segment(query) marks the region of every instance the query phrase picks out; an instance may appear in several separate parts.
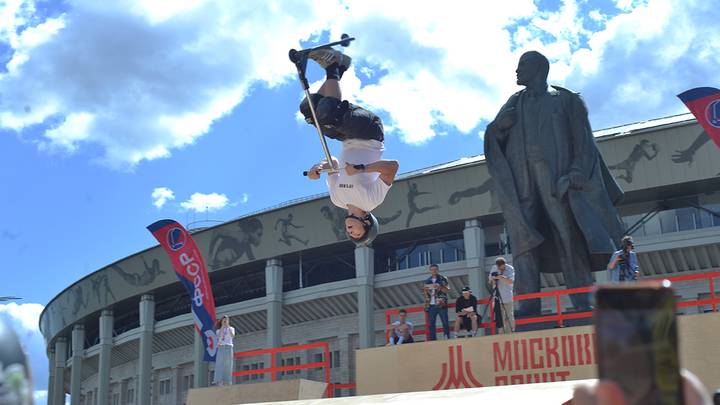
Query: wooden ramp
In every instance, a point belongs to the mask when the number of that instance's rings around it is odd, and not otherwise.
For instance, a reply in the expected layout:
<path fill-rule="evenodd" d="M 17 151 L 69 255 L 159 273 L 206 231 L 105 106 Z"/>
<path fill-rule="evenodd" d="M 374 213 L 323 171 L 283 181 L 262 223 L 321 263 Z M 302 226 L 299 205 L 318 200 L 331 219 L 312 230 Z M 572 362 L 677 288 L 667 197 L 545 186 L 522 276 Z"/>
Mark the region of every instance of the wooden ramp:
<path fill-rule="evenodd" d="M 187 405 L 229 405 L 255 403 L 263 402 L 272 403 L 283 401 L 318 399 L 323 397 L 327 387 L 327 383 L 301 379 L 263 383 L 243 384 L 220 387 L 199 388 L 191 389 L 188 394 Z"/>
<path fill-rule="evenodd" d="M 459 389 L 391 394 L 385 394 L 327 399 L 302 400 L 282 402 L 281 405 L 337 405 L 392 404 L 434 405 L 441 404 L 483 404 L 504 405 L 531 404 L 555 404 L 559 405 L 569 403 L 573 394 L 574 387 L 580 384 L 594 384 L 596 380 L 577 380 L 571 381 L 525 385 Z M 278 403 L 276 402 L 266 402 L 265 404 Z"/>

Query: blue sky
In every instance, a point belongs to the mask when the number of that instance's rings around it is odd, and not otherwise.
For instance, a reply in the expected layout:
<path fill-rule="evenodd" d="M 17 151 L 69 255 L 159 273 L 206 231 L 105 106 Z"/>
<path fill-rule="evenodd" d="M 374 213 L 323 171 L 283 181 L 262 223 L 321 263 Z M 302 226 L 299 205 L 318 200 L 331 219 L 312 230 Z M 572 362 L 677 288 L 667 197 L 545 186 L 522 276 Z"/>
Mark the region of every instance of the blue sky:
<path fill-rule="evenodd" d="M 5 261 L 0 295 L 21 295 L 23 303 L 44 304 L 74 281 L 107 264 L 155 244 L 145 226 L 160 218 L 227 220 L 283 201 L 324 191 L 323 182 L 308 182 L 299 173 L 322 156 L 316 133 L 295 117 L 301 91 L 286 55 L 288 49 L 349 33 L 359 38 L 347 51 L 354 61 L 343 82 L 346 97 L 379 113 L 386 124 L 386 157 L 400 160 L 403 172 L 482 153 L 482 131 L 510 94 L 519 89 L 514 83 L 514 67 L 523 51 L 538 49 L 551 59 L 551 82 L 582 92 L 586 100 L 595 129 L 685 112 L 675 94 L 695 86 L 716 86 L 720 55 L 720 12 L 709 1 L 653 0 L 558 0 L 546 1 L 514 0 L 488 6 L 473 0 L 438 9 L 436 2 L 333 1 L 250 2 L 185 0 L 172 2 L 123 0 L 118 2 L 14 0 L 0 4 L 0 252 Z M 17 320 L 20 331 L 37 315 L 37 307 L 0 306 L 0 311 Z M 316 87 L 323 73 L 312 65 L 308 75 Z M 44 389 L 45 370 L 39 371 L 36 389 Z M 155 195 L 173 195 L 162 204 L 151 196 Z"/>

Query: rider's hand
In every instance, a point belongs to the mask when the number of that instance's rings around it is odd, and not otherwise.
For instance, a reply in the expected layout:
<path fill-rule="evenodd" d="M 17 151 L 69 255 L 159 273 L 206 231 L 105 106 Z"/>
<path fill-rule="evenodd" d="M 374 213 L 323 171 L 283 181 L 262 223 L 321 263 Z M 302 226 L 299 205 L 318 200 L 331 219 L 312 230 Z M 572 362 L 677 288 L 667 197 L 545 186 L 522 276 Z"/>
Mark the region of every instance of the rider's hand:
<path fill-rule="evenodd" d="M 308 173 L 307 176 L 309 179 L 316 180 L 320 178 L 320 165 L 315 164 L 317 165 L 314 165 L 309 169 L 307 173 Z"/>
<path fill-rule="evenodd" d="M 355 170 L 354 166 L 348 163 L 346 163 L 345 169 L 348 175 L 352 175 L 350 176 L 360 173 L 362 173 L 362 170 L 356 169 Z"/>

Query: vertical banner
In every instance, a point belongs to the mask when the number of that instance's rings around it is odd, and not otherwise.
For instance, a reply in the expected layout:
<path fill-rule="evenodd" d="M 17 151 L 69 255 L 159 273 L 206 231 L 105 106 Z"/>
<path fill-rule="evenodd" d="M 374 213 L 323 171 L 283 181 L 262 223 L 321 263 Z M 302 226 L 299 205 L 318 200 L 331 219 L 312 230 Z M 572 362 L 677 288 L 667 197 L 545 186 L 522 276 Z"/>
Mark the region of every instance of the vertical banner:
<path fill-rule="evenodd" d="M 680 94 L 678 96 L 693 114 L 703 128 L 720 149 L 720 89 L 708 87 L 700 87 L 691 89 Z"/>
<path fill-rule="evenodd" d="M 196 329 L 203 339 L 203 343 L 205 350 L 204 361 L 214 361 L 217 349 L 217 338 L 215 332 L 216 313 L 214 299 L 208 275 L 203 258 L 195 242 L 182 225 L 173 220 L 159 220 L 147 227 L 162 246 L 170 258 L 177 276 L 180 281 L 185 287 L 191 299 L 191 309 Z"/>

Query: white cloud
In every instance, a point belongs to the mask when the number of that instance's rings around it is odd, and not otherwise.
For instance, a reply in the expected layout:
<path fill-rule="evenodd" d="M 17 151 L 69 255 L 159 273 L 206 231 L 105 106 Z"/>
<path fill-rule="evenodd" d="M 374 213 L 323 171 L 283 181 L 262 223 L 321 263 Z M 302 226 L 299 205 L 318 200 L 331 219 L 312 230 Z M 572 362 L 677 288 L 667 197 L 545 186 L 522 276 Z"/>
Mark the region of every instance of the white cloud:
<path fill-rule="evenodd" d="M 153 205 L 159 209 L 163 207 L 167 201 L 173 200 L 175 199 L 174 192 L 170 189 L 166 187 L 157 187 L 152 191 L 151 197 L 153 201 Z"/>
<path fill-rule="evenodd" d="M 249 195 L 247 193 L 243 193 L 241 198 L 240 203 L 244 204 L 248 202 L 249 200 Z"/>
<path fill-rule="evenodd" d="M 1 14 L 11 27 L 0 32 L 1 36 L 12 37 L 13 56 L 0 80 L 3 107 L 0 116 L 0 127 L 21 130 L 35 124 L 43 124 L 49 127 L 38 142 L 44 149 L 56 147 L 71 152 L 81 150 L 84 146 L 99 145 L 102 151 L 101 162 L 116 168 L 127 169 L 141 161 L 168 156 L 172 149 L 189 145 L 209 130 L 213 121 L 229 113 L 245 96 L 254 82 L 274 86 L 292 77 L 293 69 L 287 58 L 287 49 L 308 38 L 331 21 L 339 5 L 333 1 L 239 2 L 230 0 L 202 1 L 185 0 L 176 2 L 128 0 L 105 2 L 78 0 L 69 2 L 66 13 L 14 34 L 14 27 L 20 27 L 34 15 L 34 1 L 13 1 L 15 8 L 4 7 Z"/>
<path fill-rule="evenodd" d="M 19 304 L 14 303 L 0 304 L 0 316 L 6 319 L 11 327 L 19 337 L 20 343 L 27 355 L 33 379 L 33 386 L 35 390 L 40 390 L 47 389 L 48 373 L 48 361 L 45 350 L 45 343 L 38 326 L 39 316 L 45 306 L 35 303 Z"/>
<path fill-rule="evenodd" d="M 46 390 L 38 390 L 34 391 L 34 404 L 37 405 L 46 405 L 48 400 L 48 391 Z"/>
<path fill-rule="evenodd" d="M 228 197 L 224 194 L 212 193 L 206 194 L 195 192 L 197 193 L 192 194 L 189 200 L 179 203 L 183 209 L 190 210 L 197 212 L 216 211 L 221 209 L 230 204 Z"/>
<path fill-rule="evenodd" d="M 440 8 L 435 1 L 325 0 L 289 0 L 282 2 L 253 2 L 184 0 L 176 2 L 128 0 L 113 2 L 74 0 L 65 14 L 33 27 L 33 2 L 15 0 L 0 16 L 12 27 L 32 26 L 26 29 L 0 31 L 0 36 L 8 37 L 15 52 L 5 75 L 0 76 L 0 93 L 4 94 L 0 127 L 21 129 L 41 122 L 49 127 L 39 145 L 74 152 L 86 145 L 100 145 L 105 164 L 126 168 L 144 160 L 168 156 L 173 149 L 189 145 L 211 129 L 212 123 L 242 102 L 253 84 L 272 86 L 293 81 L 294 72 L 285 55 L 288 48 L 329 29 L 332 39 L 345 31 L 358 37 L 348 50 L 358 68 L 348 71 L 342 85 L 346 97 L 381 113 L 387 130 L 409 143 L 422 143 L 436 135 L 436 126 L 453 127 L 466 134 L 481 130 L 513 91 L 517 91 L 514 72 L 520 54 L 534 48 L 552 59 L 550 81 L 584 93 L 595 128 L 671 114 L 685 108 L 673 96 L 690 87 L 710 84 L 720 60 L 719 12 L 712 1 L 700 0 L 615 0 L 615 10 L 592 10 L 586 1 L 564 0 L 556 11 L 539 10 L 533 0 L 513 0 L 491 3 L 465 0 Z"/>

